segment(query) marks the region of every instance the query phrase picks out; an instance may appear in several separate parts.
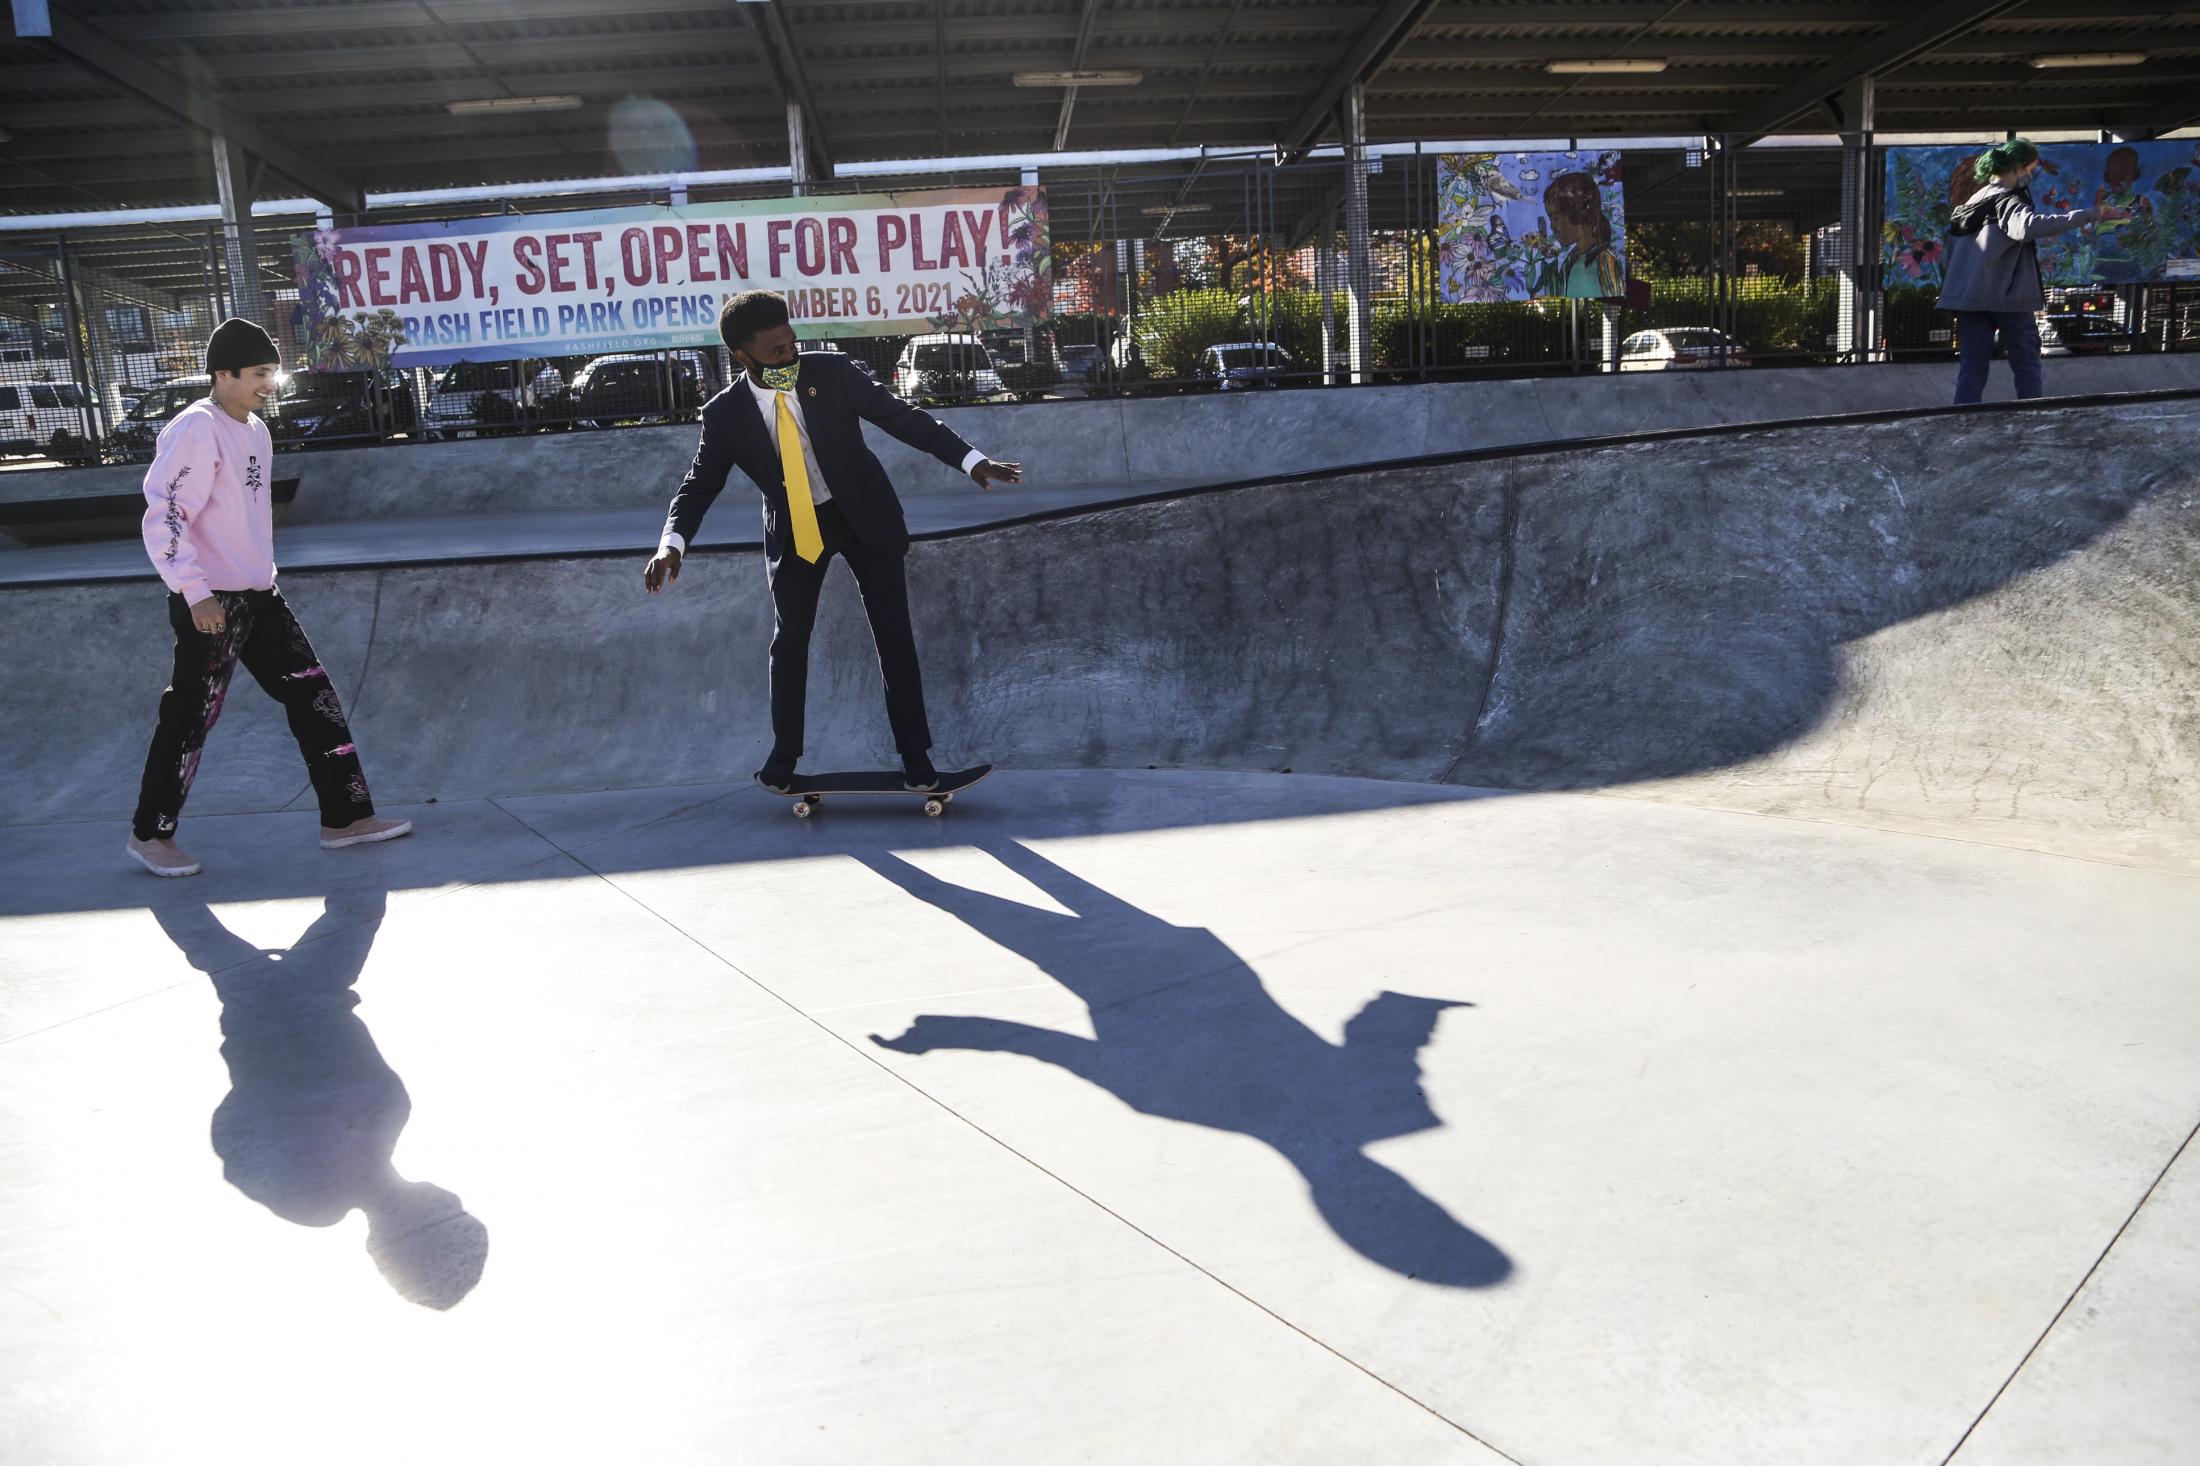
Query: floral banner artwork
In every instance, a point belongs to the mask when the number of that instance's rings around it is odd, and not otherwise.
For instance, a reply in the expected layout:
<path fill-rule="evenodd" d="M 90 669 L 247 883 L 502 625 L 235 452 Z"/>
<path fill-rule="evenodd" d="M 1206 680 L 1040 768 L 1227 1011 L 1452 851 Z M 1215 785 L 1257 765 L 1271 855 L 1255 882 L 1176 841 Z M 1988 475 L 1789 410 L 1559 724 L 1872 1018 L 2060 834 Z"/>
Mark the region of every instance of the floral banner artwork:
<path fill-rule="evenodd" d="M 2200 279 L 2200 145 L 2185 140 L 2118 144 L 2049 144 L 2041 147 L 2042 168 L 2029 185 L 2035 209 L 2049 213 L 2110 205 L 2131 211 L 2132 216 L 2038 241 L 2042 282 L 2053 288 Z M 1972 166 L 1990 144 L 1980 144 L 1890 148 L 1886 160 L 1882 253 L 1885 283 L 1889 286 L 1940 286 L 1952 210 L 1985 185 L 1975 179 Z"/>
<path fill-rule="evenodd" d="M 1014 328 L 1042 321 L 1050 311 L 1053 281 L 1046 198 L 1038 187 L 890 195 L 853 195 L 529 215 L 319 231 L 295 236 L 292 251 L 300 294 L 298 317 L 311 369 L 353 369 L 577 355 L 717 344 L 717 313 L 725 297 L 753 287 L 784 291 L 798 332 L 804 338 Z"/>
<path fill-rule="evenodd" d="M 1481 153 L 1442 155 L 1438 160 L 1440 283 L 1442 300 L 1454 303 L 1515 301 L 1546 297 L 1617 298 L 1626 292 L 1625 225 L 1620 152 Z"/>

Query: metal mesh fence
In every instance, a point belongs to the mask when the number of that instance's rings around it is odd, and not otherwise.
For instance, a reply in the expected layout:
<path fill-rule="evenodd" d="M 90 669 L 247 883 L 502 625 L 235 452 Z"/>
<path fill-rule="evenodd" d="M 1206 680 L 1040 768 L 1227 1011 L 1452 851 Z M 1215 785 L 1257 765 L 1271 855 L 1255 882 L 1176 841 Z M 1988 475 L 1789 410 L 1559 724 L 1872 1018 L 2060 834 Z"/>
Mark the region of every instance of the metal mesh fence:
<path fill-rule="evenodd" d="M 1835 147 L 1720 148 L 1714 139 L 1702 148 L 1625 150 L 1625 297 L 1452 303 L 1442 299 L 1437 155 L 1416 150 L 1366 159 L 1362 215 L 1349 165 L 1335 157 L 1280 168 L 1267 159 L 1211 159 L 1194 166 L 1047 169 L 1054 277 L 1053 311 L 1045 326 L 959 338 L 892 336 L 804 339 L 804 348 L 840 350 L 899 395 L 934 405 L 1567 373 L 1733 368 L 1952 357 L 1952 335 L 1928 288 L 1878 289 L 1876 265 L 1865 268 L 1874 344 L 1853 346 L 1842 313 L 1842 263 L 1852 248 L 1876 258 L 1876 226 L 1866 212 L 1856 245 L 1844 239 L 1842 151 Z M 70 463 L 145 459 L 165 421 L 205 392 L 203 341 L 222 316 L 243 313 L 270 328 L 292 373 L 269 423 L 281 451 L 687 421 L 736 374 L 723 347 L 461 363 L 432 369 L 306 371 L 288 225 L 265 224 L 246 252 L 214 225 L 146 226 L 13 244 L 0 251 L 0 454 Z M 2200 283 L 2055 293 L 2044 320 L 2050 352 L 2200 350 Z M 1016 183 L 1013 170 L 900 181 L 912 189 Z M 889 191 L 896 180 L 840 179 L 810 189 L 819 195 Z"/>

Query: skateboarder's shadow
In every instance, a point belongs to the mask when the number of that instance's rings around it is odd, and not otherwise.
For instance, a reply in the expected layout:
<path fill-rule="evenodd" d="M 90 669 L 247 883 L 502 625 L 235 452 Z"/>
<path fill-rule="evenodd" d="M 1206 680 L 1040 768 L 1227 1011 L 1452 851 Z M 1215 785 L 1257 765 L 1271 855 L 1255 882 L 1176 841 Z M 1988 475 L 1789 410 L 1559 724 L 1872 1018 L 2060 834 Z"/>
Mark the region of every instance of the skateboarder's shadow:
<path fill-rule="evenodd" d="M 446 1189 L 402 1177 L 393 1166 L 393 1151 L 410 1114 L 410 1097 L 358 1015 L 355 987 L 384 915 L 386 892 L 328 898 L 323 914 L 286 950 L 264 951 L 232 934 L 206 906 L 154 907 L 154 915 L 193 966 L 209 975 L 221 1000 L 222 1053 L 233 1086 L 213 1115 L 211 1139 L 228 1182 L 281 1218 L 304 1226 L 327 1227 L 360 1208 L 369 1220 L 367 1250 L 390 1287 L 410 1301 L 434 1309 L 450 1309 L 470 1292 L 483 1273 L 488 1232 Z"/>
<path fill-rule="evenodd" d="M 1271 1146 L 1301 1173 L 1319 1212 L 1336 1235 L 1372 1262 L 1423 1281 L 1470 1288 L 1498 1284 L 1512 1269 L 1507 1255 L 1365 1152 L 1368 1144 L 1440 1126 L 1420 1086 L 1419 1054 L 1443 1009 L 1472 1005 L 1382 992 L 1346 1024 L 1342 1045 L 1326 1040 L 1276 1003 L 1250 966 L 1209 930 L 1172 925 L 1076 877 L 1019 844 L 1005 843 L 990 853 L 1076 915 L 1068 916 L 943 882 L 890 853 L 857 857 L 899 887 L 1039 966 L 1084 1001 L 1095 1038 L 990 1017 L 923 1015 L 898 1037 L 871 1036 L 882 1047 L 913 1055 L 949 1049 L 1011 1053 L 1050 1063 L 1105 1089 L 1140 1113 L 1248 1135 Z"/>

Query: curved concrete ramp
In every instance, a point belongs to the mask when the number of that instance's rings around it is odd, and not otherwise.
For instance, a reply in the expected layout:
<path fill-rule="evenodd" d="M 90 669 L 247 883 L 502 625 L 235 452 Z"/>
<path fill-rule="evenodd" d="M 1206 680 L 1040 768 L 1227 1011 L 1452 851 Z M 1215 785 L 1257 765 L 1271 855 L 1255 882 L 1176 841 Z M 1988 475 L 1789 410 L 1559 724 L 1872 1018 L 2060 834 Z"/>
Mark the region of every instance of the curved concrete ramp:
<path fill-rule="evenodd" d="M 942 757 L 1025 767 L 1198 767 L 1349 774 L 1516 789 L 1605 789 L 1668 800 L 1885 826 L 2183 869 L 2200 869 L 2200 452 L 2200 400 L 1932 415 L 1883 423 L 1824 423 L 1337 475 L 1185 497 L 937 539 L 913 550 L 916 611 Z M 285 581 L 348 698 L 379 794 L 390 800 L 697 783 L 740 777 L 762 761 L 769 606 L 755 553 L 698 553 L 669 597 L 641 595 L 640 557 L 297 575 Z M 8 821 L 124 815 L 166 658 L 159 597 L 137 585 L 0 592 L 17 655 L 0 673 Z M 850 581 L 829 591 L 812 677 L 812 762 L 885 757 L 875 666 Z M 303 790 L 273 708 L 237 698 L 200 779 L 194 813 L 272 808 Z"/>

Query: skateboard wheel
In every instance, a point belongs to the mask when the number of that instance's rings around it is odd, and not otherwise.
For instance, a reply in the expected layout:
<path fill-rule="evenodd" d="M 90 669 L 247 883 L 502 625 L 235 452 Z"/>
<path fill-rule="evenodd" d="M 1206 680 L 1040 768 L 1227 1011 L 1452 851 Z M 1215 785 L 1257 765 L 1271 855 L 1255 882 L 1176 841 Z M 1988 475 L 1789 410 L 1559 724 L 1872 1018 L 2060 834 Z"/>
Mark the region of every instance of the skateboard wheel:
<path fill-rule="evenodd" d="M 943 815 L 946 809 L 946 802 L 939 798 L 932 798 L 925 802 L 924 809 L 927 816 L 938 817 Z"/>
<path fill-rule="evenodd" d="M 798 818 L 806 819 L 812 816 L 814 812 L 814 802 L 804 799 L 796 801 L 793 807 L 793 813 Z"/>

